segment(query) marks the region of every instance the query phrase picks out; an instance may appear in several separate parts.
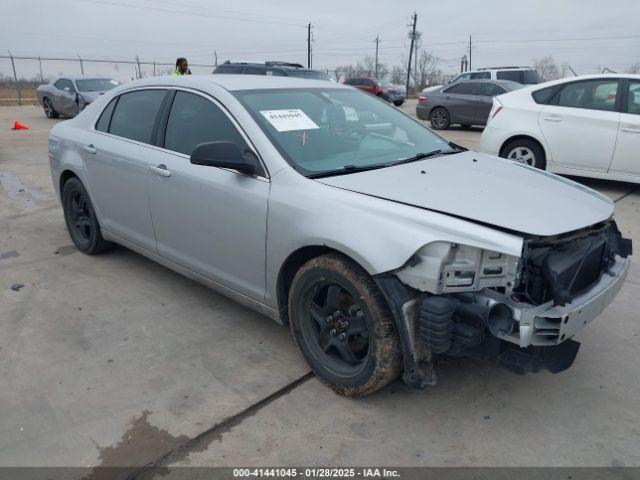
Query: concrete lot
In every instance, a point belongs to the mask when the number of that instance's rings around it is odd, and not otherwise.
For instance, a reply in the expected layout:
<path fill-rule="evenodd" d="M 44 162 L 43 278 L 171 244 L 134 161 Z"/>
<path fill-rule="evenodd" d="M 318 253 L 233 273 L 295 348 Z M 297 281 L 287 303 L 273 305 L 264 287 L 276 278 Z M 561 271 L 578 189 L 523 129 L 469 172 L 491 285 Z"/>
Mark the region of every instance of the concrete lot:
<path fill-rule="evenodd" d="M 0 466 L 14 465 L 143 465 L 151 461 L 166 465 L 323 465 L 604 466 L 640 466 L 640 373 L 639 325 L 640 271 L 634 258 L 631 274 L 616 302 L 577 339 L 583 344 L 575 365 L 567 373 L 517 376 L 493 366 L 458 358 L 439 366 L 439 385 L 423 391 L 411 390 L 399 381 L 364 399 L 350 400 L 338 397 L 314 378 L 284 328 L 124 248 L 90 258 L 73 248 L 48 176 L 47 133 L 52 124 L 37 107 L 4 107 L 0 109 L 0 370 L 4 388 L 0 389 Z M 640 242 L 640 189 L 630 184 L 579 180 L 615 199 L 618 221 L 625 234 Z M 444 131 L 444 136 L 472 148 L 478 145 L 480 129 Z M 30 131 L 10 131 L 14 119 L 30 125 Z M 530 202 L 536 199 L 504 199 L 509 202 Z M 16 292 L 9 287 L 16 283 L 25 285 Z"/>

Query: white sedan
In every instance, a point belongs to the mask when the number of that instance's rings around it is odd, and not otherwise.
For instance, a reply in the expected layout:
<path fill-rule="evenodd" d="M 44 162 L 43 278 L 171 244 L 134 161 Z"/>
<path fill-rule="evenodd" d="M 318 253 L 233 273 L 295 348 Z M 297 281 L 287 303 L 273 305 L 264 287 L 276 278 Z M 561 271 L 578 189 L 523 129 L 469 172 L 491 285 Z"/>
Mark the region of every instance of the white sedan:
<path fill-rule="evenodd" d="M 482 135 L 480 150 L 487 153 L 521 161 L 538 168 L 557 173 L 640 183 L 640 75 L 614 74 L 573 77 L 525 88 L 496 97 L 485 129 Z"/>

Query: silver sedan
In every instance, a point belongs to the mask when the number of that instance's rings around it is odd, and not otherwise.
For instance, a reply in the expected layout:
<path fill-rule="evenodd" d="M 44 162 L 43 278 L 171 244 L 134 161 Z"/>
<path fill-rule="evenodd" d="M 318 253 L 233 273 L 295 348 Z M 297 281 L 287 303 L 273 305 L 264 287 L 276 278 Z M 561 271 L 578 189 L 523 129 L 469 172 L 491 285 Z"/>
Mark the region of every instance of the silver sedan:
<path fill-rule="evenodd" d="M 59 116 L 72 117 L 76 115 L 86 107 L 90 103 L 108 91 L 119 85 L 114 79 L 83 76 L 80 77 L 66 77 L 60 78 L 48 84 L 41 85 L 37 88 L 36 93 L 38 101 L 43 108 L 47 118 L 58 118 Z"/>
<path fill-rule="evenodd" d="M 438 357 L 463 355 L 494 361 L 520 373 L 545 369 L 556 373 L 570 367 L 580 345 L 571 338 L 612 301 L 627 275 L 631 245 L 616 228 L 611 200 L 572 182 L 516 162 L 468 151 L 445 140 L 386 102 L 351 88 L 319 81 L 278 77 L 221 75 L 197 77 L 160 77 L 133 82 L 117 88 L 92 103 L 75 119 L 55 125 L 49 139 L 52 179 L 63 206 L 67 229 L 77 248 L 90 255 L 104 252 L 116 242 L 214 289 L 289 327 L 303 354 L 317 375 L 341 395 L 364 395 L 382 387 L 401 373 L 408 384 L 421 388 L 435 382 L 434 366 Z M 510 203 L 512 198 L 528 198 L 528 202 Z"/>

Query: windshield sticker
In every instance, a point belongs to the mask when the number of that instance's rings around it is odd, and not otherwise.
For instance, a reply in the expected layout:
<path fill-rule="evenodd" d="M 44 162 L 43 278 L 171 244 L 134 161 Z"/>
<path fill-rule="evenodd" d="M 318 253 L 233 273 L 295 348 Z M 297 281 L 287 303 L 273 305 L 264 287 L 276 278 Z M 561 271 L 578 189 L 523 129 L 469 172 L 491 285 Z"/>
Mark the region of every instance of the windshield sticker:
<path fill-rule="evenodd" d="M 357 112 L 353 107 L 347 106 L 342 106 L 342 108 L 345 114 L 345 117 L 346 121 L 359 121 L 359 118 Z"/>
<path fill-rule="evenodd" d="M 260 112 L 277 131 L 282 132 L 296 130 L 318 129 L 320 127 L 315 123 L 300 109 L 286 109 L 282 110 L 261 110 Z"/>

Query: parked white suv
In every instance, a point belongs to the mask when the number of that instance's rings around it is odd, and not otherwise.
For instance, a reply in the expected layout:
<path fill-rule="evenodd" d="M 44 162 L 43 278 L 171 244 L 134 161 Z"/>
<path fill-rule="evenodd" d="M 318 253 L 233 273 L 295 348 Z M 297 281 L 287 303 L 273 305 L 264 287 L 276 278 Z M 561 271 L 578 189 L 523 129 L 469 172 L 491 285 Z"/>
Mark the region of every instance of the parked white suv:
<path fill-rule="evenodd" d="M 541 81 L 537 71 L 529 67 L 506 66 L 504 67 L 498 67 L 482 68 L 477 70 L 464 72 L 453 78 L 448 84 L 452 84 L 467 80 L 474 79 L 511 80 L 525 85 L 532 85 L 540 83 Z"/>
<path fill-rule="evenodd" d="M 482 135 L 480 148 L 482 152 L 522 161 L 536 167 L 557 173 L 640 183 L 640 162 L 637 155 L 640 150 L 640 75 L 622 74 L 573 77 L 526 88 L 495 97 L 486 128 Z"/>

